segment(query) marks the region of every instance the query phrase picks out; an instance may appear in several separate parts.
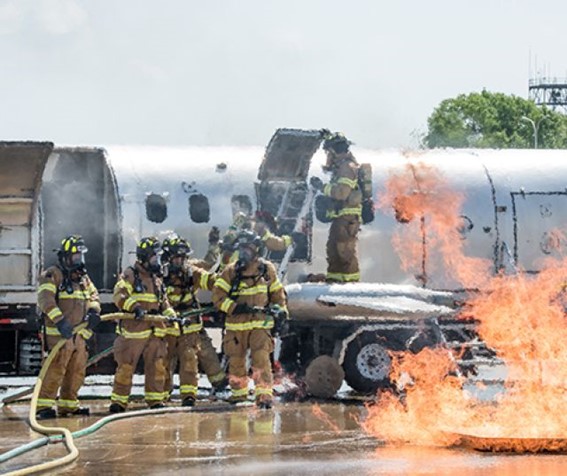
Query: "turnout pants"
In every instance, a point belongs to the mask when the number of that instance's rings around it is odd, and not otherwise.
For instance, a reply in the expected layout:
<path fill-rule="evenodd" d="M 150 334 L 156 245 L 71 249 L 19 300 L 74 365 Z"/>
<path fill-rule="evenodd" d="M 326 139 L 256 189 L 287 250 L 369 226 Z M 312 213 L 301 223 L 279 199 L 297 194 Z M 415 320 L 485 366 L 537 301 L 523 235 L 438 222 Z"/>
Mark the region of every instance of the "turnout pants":
<path fill-rule="evenodd" d="M 172 393 L 173 385 L 173 376 L 179 360 L 180 394 L 182 399 L 189 397 L 196 398 L 198 387 L 198 366 L 197 355 L 199 348 L 200 341 L 198 331 L 180 336 L 167 336 L 167 360 L 166 381 L 165 386 L 166 394 Z"/>
<path fill-rule="evenodd" d="M 326 245 L 328 266 L 326 277 L 328 281 L 343 282 L 356 282 L 360 280 L 360 274 L 357 245 L 358 245 L 358 235 L 360 228 L 360 222 L 357 216 L 351 215 L 336 217 L 331 224 L 328 240 Z"/>
<path fill-rule="evenodd" d="M 52 362 L 44 378 L 39 395 L 37 409 L 40 410 L 53 407 L 59 390 L 59 398 L 56 402 L 59 414 L 72 413 L 79 408 L 78 393 L 84 382 L 88 352 L 85 340 L 79 335 L 75 335 L 67 340 L 65 344 L 59 351 Z M 59 340 L 59 336 L 47 336 L 47 347 L 50 351 Z"/>
<path fill-rule="evenodd" d="M 226 379 L 226 375 L 222 368 L 218 357 L 217 352 L 212 343 L 212 340 L 207 333 L 205 329 L 201 329 L 199 336 L 200 343 L 197 354 L 199 364 L 202 370 L 207 376 L 212 386 L 217 387 L 222 386 Z"/>
<path fill-rule="evenodd" d="M 252 370 L 252 374 L 255 385 L 256 401 L 271 401 L 273 394 L 272 386 L 273 382 L 272 367 L 270 359 L 270 355 L 273 350 L 273 342 L 270 330 L 264 329 L 255 329 L 247 331 L 226 331 L 223 342 L 224 350 L 229 359 L 229 381 L 231 388 L 233 401 L 246 400 L 248 392 L 248 370 L 246 366 L 246 358 L 247 350 L 250 349 Z"/>
<path fill-rule="evenodd" d="M 164 361 L 166 357 L 166 344 L 163 338 L 152 336 L 148 338 L 140 339 L 125 338 L 124 336 L 118 336 L 114 343 L 114 357 L 117 364 L 117 369 L 115 374 L 113 391 L 111 395 L 111 401 L 118 403 L 123 407 L 127 406 L 132 384 L 133 373 L 140 358 L 143 354 L 145 381 L 145 400 L 150 406 L 164 401 L 166 394 L 164 390 L 166 371 Z"/>

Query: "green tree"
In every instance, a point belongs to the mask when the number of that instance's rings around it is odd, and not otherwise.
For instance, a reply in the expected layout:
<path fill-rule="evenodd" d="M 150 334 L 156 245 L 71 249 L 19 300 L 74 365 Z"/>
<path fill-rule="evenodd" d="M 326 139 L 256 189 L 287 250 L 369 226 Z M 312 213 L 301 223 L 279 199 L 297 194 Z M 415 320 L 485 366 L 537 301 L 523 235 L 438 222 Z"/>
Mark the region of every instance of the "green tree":
<path fill-rule="evenodd" d="M 428 119 L 428 130 L 423 139 L 423 145 L 427 148 L 447 147 L 464 148 L 534 148 L 534 127 L 526 118 L 531 119 L 538 127 L 538 148 L 567 148 L 567 116 L 543 107 L 538 107 L 534 102 L 516 96 L 484 91 L 460 96 L 455 98 L 443 100 Z"/>

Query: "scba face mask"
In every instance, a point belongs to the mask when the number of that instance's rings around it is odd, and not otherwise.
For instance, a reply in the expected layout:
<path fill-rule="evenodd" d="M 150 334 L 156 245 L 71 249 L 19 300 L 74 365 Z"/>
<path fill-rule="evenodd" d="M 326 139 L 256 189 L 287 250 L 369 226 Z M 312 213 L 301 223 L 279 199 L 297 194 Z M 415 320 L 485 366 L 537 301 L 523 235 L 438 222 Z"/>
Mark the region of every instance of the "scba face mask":
<path fill-rule="evenodd" d="M 68 271 L 82 275 L 86 274 L 86 269 L 84 256 L 84 252 L 76 252 L 78 253 L 73 253 L 69 255 L 63 262 L 64 266 Z"/>
<path fill-rule="evenodd" d="M 147 268 L 149 272 L 154 273 L 161 273 L 162 270 L 161 257 L 159 254 L 153 254 L 149 259 L 147 263 Z"/>
<path fill-rule="evenodd" d="M 251 247 L 247 246 L 239 249 L 239 259 L 242 263 L 246 265 L 253 261 L 256 257 L 258 253 Z"/>
<path fill-rule="evenodd" d="M 170 276 L 178 275 L 183 271 L 184 257 L 176 256 L 171 259 L 167 264 L 167 271 Z"/>
<path fill-rule="evenodd" d="M 69 265 L 71 269 L 77 269 L 84 266 L 85 264 L 84 255 L 85 254 L 81 252 L 79 253 L 75 253 L 71 255 L 70 256 L 68 262 L 69 260 Z"/>

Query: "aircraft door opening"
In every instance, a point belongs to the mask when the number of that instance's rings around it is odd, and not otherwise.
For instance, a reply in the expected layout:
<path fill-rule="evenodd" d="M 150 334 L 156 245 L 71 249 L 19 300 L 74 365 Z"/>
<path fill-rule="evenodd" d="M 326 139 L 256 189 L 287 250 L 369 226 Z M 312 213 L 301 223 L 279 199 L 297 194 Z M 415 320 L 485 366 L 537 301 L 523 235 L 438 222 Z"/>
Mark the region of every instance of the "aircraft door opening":
<path fill-rule="evenodd" d="M 260 182 L 255 184 L 258 206 L 258 210 L 268 212 L 276 218 L 277 230 L 271 230 L 279 235 L 290 235 L 296 228 L 305 238 L 296 240 L 296 247 L 290 261 L 311 261 L 311 248 L 313 219 L 311 208 L 305 216 L 300 216 L 303 206 L 309 195 L 308 190 L 307 177 L 312 157 L 318 149 L 322 139 L 319 130 L 278 129 L 269 142 L 257 176 Z M 278 262 L 282 260 L 285 252 L 272 252 L 267 256 L 272 260 Z"/>

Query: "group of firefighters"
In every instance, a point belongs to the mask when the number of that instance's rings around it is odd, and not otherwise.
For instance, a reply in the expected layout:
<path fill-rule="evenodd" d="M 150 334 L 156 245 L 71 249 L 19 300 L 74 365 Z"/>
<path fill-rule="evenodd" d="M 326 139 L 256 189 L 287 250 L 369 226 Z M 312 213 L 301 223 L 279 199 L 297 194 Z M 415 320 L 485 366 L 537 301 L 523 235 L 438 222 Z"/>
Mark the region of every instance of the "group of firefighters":
<path fill-rule="evenodd" d="M 122 272 L 114 288 L 113 301 L 122 314 L 117 314 L 114 358 L 117 364 L 109 411 L 117 414 L 127 409 L 133 378 L 139 359 L 143 356 L 145 380 L 145 400 L 150 408 L 162 408 L 173 390 L 173 374 L 179 361 L 180 396 L 183 406 L 193 406 L 196 400 L 200 367 L 205 371 L 213 388 L 221 390 L 230 385 L 230 401 L 235 403 L 247 400 L 249 392 L 247 358 L 249 352 L 257 407 L 270 409 L 273 401 L 273 371 L 270 357 L 273 350 L 273 329 L 279 327 L 289 318 L 285 291 L 273 264 L 262 256 L 263 249 L 284 250 L 293 244 L 293 237 L 273 235 L 269 215 L 257 212 L 255 220 L 237 218 L 220 242 L 218 229 L 213 228 L 208 240 L 214 245 L 203 261 L 190 260 L 191 248 L 188 240 L 173 234 L 161 242 L 153 237 L 144 237 L 136 245 L 136 263 Z M 101 308 L 98 292 L 87 273 L 83 256 L 87 250 L 82 236 L 72 235 L 63 239 L 58 254 L 58 264 L 50 267 L 41 274 L 38 290 L 38 305 L 45 319 L 46 348 L 50 350 L 61 337 L 67 340 L 49 367 L 38 398 L 37 417 L 43 419 L 64 415 L 89 415 L 89 409 L 79 405 L 78 393 L 84 381 L 88 356 L 87 341 L 101 320 Z M 349 149 L 350 142 L 341 134 L 329 134 L 323 146 L 327 154 L 325 170 L 333 173 L 330 183 L 324 186 L 321 181 L 311 181 L 312 186 L 319 189 L 338 205 L 328 212 L 332 222 L 327 245 L 328 269 L 326 279 L 330 282 L 352 282 L 360 279 L 357 251 L 357 240 L 361 217 L 361 196 L 358 185 L 358 165 Z M 212 301 L 218 315 L 224 316 L 223 351 L 228 361 L 228 377 L 223 369 L 211 340 L 203 327 L 202 310 L 195 294 L 201 289 L 212 291 Z"/>

